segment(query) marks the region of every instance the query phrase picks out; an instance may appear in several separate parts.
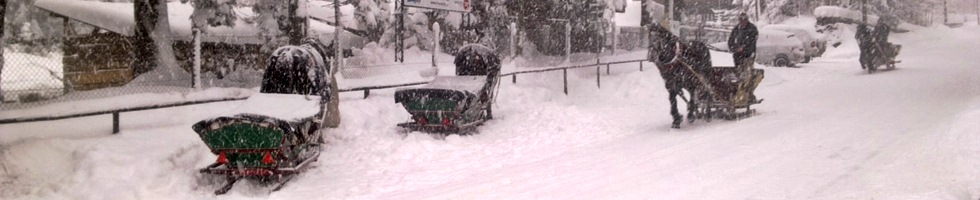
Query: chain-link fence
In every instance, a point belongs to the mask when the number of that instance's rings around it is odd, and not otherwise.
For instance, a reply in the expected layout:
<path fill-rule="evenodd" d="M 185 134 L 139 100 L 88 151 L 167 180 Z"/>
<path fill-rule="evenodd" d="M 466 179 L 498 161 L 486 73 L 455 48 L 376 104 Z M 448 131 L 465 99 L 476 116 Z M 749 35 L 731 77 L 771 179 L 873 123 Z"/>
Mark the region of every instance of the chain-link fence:
<path fill-rule="evenodd" d="M 142 48 L 134 45 L 131 38 L 112 33 L 96 32 L 92 34 L 48 39 L 57 41 L 50 44 L 30 41 L 18 41 L 3 48 L 5 61 L 0 86 L 3 91 L 3 103 L 1 109 L 5 110 L 29 108 L 53 103 L 105 98 L 144 93 L 187 93 L 192 91 L 193 78 L 192 69 L 193 45 L 184 38 L 173 38 L 172 52 L 173 60 L 161 60 L 159 65 L 153 69 L 143 73 L 136 73 L 133 66 L 140 60 L 150 60 L 155 63 L 157 58 L 138 58 L 132 53 L 134 48 Z M 226 88 L 253 88 L 259 85 L 265 58 L 261 52 L 261 45 L 244 42 L 236 43 L 226 41 L 251 41 L 240 38 L 210 37 L 202 44 L 202 68 L 201 75 L 203 88 L 221 87 Z M 38 48 L 31 45 L 49 45 L 46 51 L 29 50 Z"/>

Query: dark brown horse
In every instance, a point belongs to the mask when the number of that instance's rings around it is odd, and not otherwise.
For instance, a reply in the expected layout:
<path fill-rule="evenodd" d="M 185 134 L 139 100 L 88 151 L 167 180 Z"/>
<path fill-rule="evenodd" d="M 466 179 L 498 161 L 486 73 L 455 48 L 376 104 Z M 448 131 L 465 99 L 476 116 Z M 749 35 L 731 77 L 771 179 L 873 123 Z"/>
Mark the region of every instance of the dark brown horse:
<path fill-rule="evenodd" d="M 688 107 L 688 120 L 692 122 L 695 120 L 695 114 L 697 107 L 694 96 L 698 91 L 703 90 L 703 84 L 699 82 L 697 75 L 707 73 L 711 67 L 711 59 L 709 49 L 704 43 L 696 41 L 685 42 L 665 28 L 659 25 L 652 25 L 647 27 L 650 31 L 648 60 L 657 66 L 663 79 L 669 94 L 668 98 L 671 104 L 671 114 L 673 118 L 672 128 L 680 128 L 683 116 L 678 113 L 676 97 L 683 95 L 681 91 L 686 89 L 691 98 L 686 98 Z"/>

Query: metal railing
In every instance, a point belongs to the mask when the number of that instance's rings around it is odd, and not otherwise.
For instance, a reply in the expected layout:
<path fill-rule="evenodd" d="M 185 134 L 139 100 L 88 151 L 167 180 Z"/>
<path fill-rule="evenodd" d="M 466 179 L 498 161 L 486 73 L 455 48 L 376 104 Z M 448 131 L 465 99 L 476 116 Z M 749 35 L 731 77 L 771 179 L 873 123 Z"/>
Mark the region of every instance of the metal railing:
<path fill-rule="evenodd" d="M 0 119 L 0 125 L 5 124 L 10 124 L 58 120 L 111 114 L 113 119 L 113 135 L 119 132 L 120 113 L 150 110 L 211 103 L 233 101 L 247 100 L 247 96 L 242 98 L 229 98 L 193 101 L 167 104 L 108 110 L 77 113 L 53 116 L 33 117 L 22 117 L 16 118 Z M 565 94 L 568 95 L 568 69 L 574 69 L 592 67 L 596 67 L 596 79 L 597 87 L 601 87 L 601 67 L 606 66 L 606 75 L 610 75 L 610 66 L 616 64 L 621 64 L 639 62 L 639 70 L 643 72 L 643 63 L 647 60 L 630 60 L 626 61 L 622 61 L 559 67 L 512 72 L 500 75 L 500 77 L 512 76 L 512 83 L 516 83 L 516 76 L 519 74 L 526 74 L 547 72 L 563 70 L 563 88 Z M 363 91 L 365 99 L 370 95 L 370 90 L 388 89 L 393 88 L 412 86 L 427 84 L 429 82 L 415 82 L 411 83 L 388 85 L 360 87 L 346 89 L 342 89 L 338 92 L 350 92 Z"/>
<path fill-rule="evenodd" d="M 592 67 L 596 67 L 597 82 L 597 86 L 601 87 L 601 67 L 606 66 L 606 75 L 610 75 L 610 65 L 632 63 L 639 63 L 639 70 L 644 71 L 643 63 L 647 60 L 629 60 L 625 61 L 621 61 L 602 63 L 578 65 L 558 67 L 530 70 L 513 72 L 501 74 L 500 77 L 512 76 L 512 83 L 516 83 L 516 78 L 518 74 L 523 74 L 538 73 L 563 70 L 563 84 L 564 92 L 567 96 L 568 92 L 567 70 L 574 69 Z M 362 87 L 346 89 L 341 89 L 340 92 L 345 92 L 364 91 L 364 98 L 368 98 L 370 95 L 370 90 L 388 89 L 393 88 L 412 86 L 427 84 L 429 82 L 415 82 L 411 83 L 392 85 Z"/>

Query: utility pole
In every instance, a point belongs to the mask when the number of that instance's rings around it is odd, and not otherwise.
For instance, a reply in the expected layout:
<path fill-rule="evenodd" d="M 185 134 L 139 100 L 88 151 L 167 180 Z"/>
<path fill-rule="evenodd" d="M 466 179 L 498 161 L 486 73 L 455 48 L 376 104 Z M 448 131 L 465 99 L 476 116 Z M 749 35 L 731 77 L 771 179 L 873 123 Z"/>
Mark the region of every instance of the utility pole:
<path fill-rule="evenodd" d="M 343 29 L 342 23 L 340 19 L 341 12 L 340 11 L 340 5 L 339 0 L 333 0 L 335 16 L 334 17 L 336 26 L 334 36 L 334 48 L 335 46 L 334 53 L 334 64 L 333 69 L 329 71 L 332 78 L 340 71 L 341 67 L 343 56 L 342 48 L 340 44 L 340 33 Z M 331 81 L 336 81 L 335 79 L 331 79 Z M 336 84 L 335 82 L 330 84 Z"/>
<path fill-rule="evenodd" d="M 6 4 L 7 4 L 6 0 L 0 0 L 0 46 L 6 46 L 2 44 L 4 44 L 3 38 L 5 19 L 4 15 L 5 17 Z M 5 60 L 4 59 L 3 51 L 4 50 L 0 49 L 0 73 L 1 75 L 3 70 L 5 63 L 4 65 Z M 4 97 L 3 92 L 4 91 L 0 90 L 0 105 L 4 101 Z"/>
<path fill-rule="evenodd" d="M 404 62 L 404 29 L 405 17 L 406 13 L 405 2 L 404 0 L 395 0 L 396 9 L 397 25 L 396 30 L 395 53 L 395 62 Z M 337 11 L 339 14 L 339 5 Z M 339 16 L 338 21 L 339 23 Z M 337 0 L 334 1 L 337 2 Z"/>
<path fill-rule="evenodd" d="M 866 4 L 866 0 L 861 0 L 862 19 L 862 23 L 867 24 L 867 13 Z"/>
<path fill-rule="evenodd" d="M 944 24 L 949 24 L 948 17 L 948 11 L 947 4 L 947 0 L 945 0 L 943 1 L 944 17 Z"/>

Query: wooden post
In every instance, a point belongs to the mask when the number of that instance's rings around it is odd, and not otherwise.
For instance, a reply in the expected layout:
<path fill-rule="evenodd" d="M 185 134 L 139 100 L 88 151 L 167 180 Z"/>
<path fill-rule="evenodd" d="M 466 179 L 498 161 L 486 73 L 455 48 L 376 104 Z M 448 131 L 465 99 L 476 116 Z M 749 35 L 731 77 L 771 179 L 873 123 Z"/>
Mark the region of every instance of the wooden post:
<path fill-rule="evenodd" d="M 204 26 L 202 25 L 194 24 L 192 30 L 192 42 L 193 46 L 192 67 L 192 87 L 195 89 L 202 89 L 201 69 L 202 61 L 201 43 L 202 37 L 202 33 L 201 29 L 196 26 Z"/>
<path fill-rule="evenodd" d="M 567 68 L 563 69 L 563 80 L 564 88 L 563 86 L 564 92 L 567 96 L 568 94 L 568 89 Z"/>
<path fill-rule="evenodd" d="M 643 61 L 640 61 L 639 63 L 640 67 L 640 68 L 641 73 L 644 69 L 643 68 Z"/>
<path fill-rule="evenodd" d="M 600 70 L 601 66 L 597 66 L 596 68 L 597 86 L 599 88 L 601 88 L 601 77 Z"/>
<path fill-rule="evenodd" d="M 572 31 L 570 20 L 566 20 L 565 27 L 565 65 L 570 65 L 571 61 L 570 62 L 571 52 L 571 29 Z"/>
<path fill-rule="evenodd" d="M 117 134 L 120 132 L 119 123 L 119 117 L 120 113 L 119 112 L 115 112 L 113 113 L 112 114 L 112 127 L 113 129 L 112 134 Z"/>
<path fill-rule="evenodd" d="M 4 31 L 5 20 L 3 20 L 5 15 L 7 0 L 0 0 L 0 46 L 6 46 L 3 41 L 4 41 L 3 35 Z M 3 51 L 4 50 L 0 49 L 0 77 L 2 77 L 2 73 L 4 66 L 5 61 Z M 0 89 L 0 104 L 3 104 L 4 98 L 2 89 Z M 64 87 L 64 89 L 68 89 L 68 87 Z M 67 18 L 64 20 L 67 22 Z M 68 24 L 66 23 L 65 23 L 66 26 Z"/>
<path fill-rule="evenodd" d="M 948 12 L 947 1 L 945 0 L 943 2 L 944 20 L 944 24 L 949 24 L 948 17 Z"/>
<path fill-rule="evenodd" d="M 606 71 L 607 75 L 610 75 L 610 64 L 606 64 Z"/>
<path fill-rule="evenodd" d="M 515 84 L 516 84 L 516 73 L 512 75 L 512 83 Z"/>
<path fill-rule="evenodd" d="M 367 99 L 369 97 L 370 93 L 370 89 L 365 89 L 363 93 L 364 93 L 364 97 L 362 98 Z"/>

